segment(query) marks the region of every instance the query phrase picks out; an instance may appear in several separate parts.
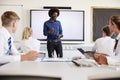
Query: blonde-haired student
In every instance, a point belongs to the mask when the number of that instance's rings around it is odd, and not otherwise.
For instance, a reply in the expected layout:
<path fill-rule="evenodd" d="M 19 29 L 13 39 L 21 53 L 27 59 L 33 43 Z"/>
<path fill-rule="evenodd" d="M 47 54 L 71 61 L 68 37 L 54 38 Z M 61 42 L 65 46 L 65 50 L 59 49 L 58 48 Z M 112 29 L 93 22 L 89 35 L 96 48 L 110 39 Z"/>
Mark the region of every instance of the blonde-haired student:
<path fill-rule="evenodd" d="M 24 52 L 28 52 L 30 50 L 34 50 L 40 52 L 40 41 L 34 38 L 32 38 L 32 31 L 30 27 L 25 27 L 23 31 L 21 45 L 21 50 Z"/>
<path fill-rule="evenodd" d="M 11 33 L 14 33 L 16 31 L 17 27 L 17 25 L 20 19 L 19 17 L 15 12 L 11 11 L 7 11 L 3 13 L 1 17 L 2 25 L 2 27 L 0 29 L 0 64 L 2 64 L 12 62 L 18 62 L 27 60 L 30 61 L 36 60 L 40 55 L 39 54 L 37 51 L 33 51 L 33 50 L 28 52 L 24 54 L 19 53 L 16 48 L 13 42 L 14 40 L 12 36 L 11 37 Z"/>

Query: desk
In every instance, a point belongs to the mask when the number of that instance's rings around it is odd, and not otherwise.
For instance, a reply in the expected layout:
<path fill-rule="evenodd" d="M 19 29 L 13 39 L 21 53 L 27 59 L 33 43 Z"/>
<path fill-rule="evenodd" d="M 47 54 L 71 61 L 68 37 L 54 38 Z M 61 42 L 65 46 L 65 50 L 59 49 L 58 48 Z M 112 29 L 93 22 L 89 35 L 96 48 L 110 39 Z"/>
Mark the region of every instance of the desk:
<path fill-rule="evenodd" d="M 57 77 L 61 77 L 62 79 L 63 80 L 88 80 L 88 76 L 99 74 L 106 73 L 111 73 L 115 72 L 113 73 L 119 72 L 119 76 L 120 75 L 120 71 L 116 71 L 116 70 L 110 68 L 94 67 L 79 67 L 75 66 L 72 62 L 37 62 L 29 61 L 25 61 L 23 62 L 15 63 L 11 63 L 4 65 L 0 67 L 0 75 L 2 74 L 6 74 L 17 75 L 15 74 L 22 75 L 35 75 L 40 76 L 38 75 L 43 76 L 41 75 L 46 76 Z"/>

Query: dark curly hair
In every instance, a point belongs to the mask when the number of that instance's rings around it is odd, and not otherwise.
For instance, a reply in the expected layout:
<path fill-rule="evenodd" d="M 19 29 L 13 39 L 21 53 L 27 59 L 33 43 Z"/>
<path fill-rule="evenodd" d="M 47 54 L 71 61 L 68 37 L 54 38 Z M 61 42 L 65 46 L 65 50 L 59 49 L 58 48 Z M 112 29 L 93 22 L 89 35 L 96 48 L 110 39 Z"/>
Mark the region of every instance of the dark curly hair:
<path fill-rule="evenodd" d="M 110 30 L 108 25 L 104 26 L 102 29 L 105 33 L 107 36 L 110 36 Z"/>
<path fill-rule="evenodd" d="M 60 14 L 58 9 L 57 8 L 54 8 L 50 9 L 48 13 L 50 18 L 53 14 L 53 13 L 57 12 L 59 14 L 56 16 L 60 16 L 58 15 Z"/>

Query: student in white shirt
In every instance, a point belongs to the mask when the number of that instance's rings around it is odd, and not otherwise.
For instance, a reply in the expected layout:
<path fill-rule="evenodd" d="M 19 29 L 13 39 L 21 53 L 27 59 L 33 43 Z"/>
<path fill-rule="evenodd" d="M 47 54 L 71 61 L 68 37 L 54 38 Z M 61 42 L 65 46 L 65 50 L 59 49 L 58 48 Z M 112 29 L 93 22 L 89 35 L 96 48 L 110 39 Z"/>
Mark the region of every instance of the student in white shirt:
<path fill-rule="evenodd" d="M 97 53 L 104 53 L 106 55 L 110 56 L 114 56 L 115 54 L 113 52 L 114 48 L 115 40 L 110 37 L 110 30 L 108 25 L 107 25 L 103 27 L 102 32 L 102 37 L 97 39 L 95 42 L 95 45 L 94 45 L 92 50 L 96 52 Z"/>
<path fill-rule="evenodd" d="M 18 22 L 20 19 L 19 17 L 15 12 L 11 11 L 7 11 L 3 13 L 1 17 L 2 25 L 2 27 L 0 29 L 0 64 L 2 64 L 12 62 L 18 62 L 27 60 L 30 61 L 36 60 L 39 56 L 39 53 L 36 51 L 30 51 L 25 54 L 23 54 L 23 55 L 19 53 L 14 45 L 13 40 L 14 42 L 12 35 L 11 37 L 11 33 L 14 33 L 16 30 Z"/>
<path fill-rule="evenodd" d="M 21 49 L 23 52 L 27 52 L 31 50 L 34 50 L 40 52 L 40 41 L 36 39 L 32 38 L 32 32 L 31 28 L 27 27 L 25 27 L 25 29 L 23 31 L 21 45 Z"/>
<path fill-rule="evenodd" d="M 111 57 L 106 56 L 101 54 L 96 54 L 94 55 L 94 59 L 100 64 L 105 64 L 118 65 L 119 64 L 120 66 L 120 15 L 116 16 L 112 16 L 110 19 L 110 24 L 109 22 L 110 26 L 111 28 L 112 26 L 113 31 L 116 35 L 116 40 L 118 40 L 118 44 L 117 42 L 116 48 L 114 48 L 115 56 Z"/>
<path fill-rule="evenodd" d="M 109 26 L 110 34 L 111 38 L 115 39 L 116 35 L 113 30 L 113 27 Z M 110 23 L 110 20 L 109 21 Z"/>

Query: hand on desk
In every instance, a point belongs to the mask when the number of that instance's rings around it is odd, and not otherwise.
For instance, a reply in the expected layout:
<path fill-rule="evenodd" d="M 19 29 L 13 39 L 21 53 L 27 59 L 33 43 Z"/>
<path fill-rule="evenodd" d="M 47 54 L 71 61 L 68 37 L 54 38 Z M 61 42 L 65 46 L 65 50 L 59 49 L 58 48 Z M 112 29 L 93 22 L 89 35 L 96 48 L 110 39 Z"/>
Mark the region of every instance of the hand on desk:
<path fill-rule="evenodd" d="M 21 55 L 21 61 L 28 60 L 29 61 L 33 61 L 37 59 L 40 55 L 37 51 L 29 51 L 27 54 L 23 55 Z"/>
<path fill-rule="evenodd" d="M 105 55 L 101 53 L 95 53 L 93 56 L 93 57 L 98 64 L 103 65 L 101 64 L 108 65 L 107 59 Z"/>

